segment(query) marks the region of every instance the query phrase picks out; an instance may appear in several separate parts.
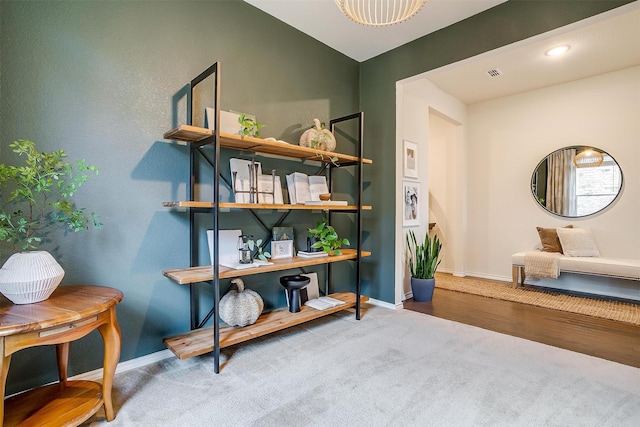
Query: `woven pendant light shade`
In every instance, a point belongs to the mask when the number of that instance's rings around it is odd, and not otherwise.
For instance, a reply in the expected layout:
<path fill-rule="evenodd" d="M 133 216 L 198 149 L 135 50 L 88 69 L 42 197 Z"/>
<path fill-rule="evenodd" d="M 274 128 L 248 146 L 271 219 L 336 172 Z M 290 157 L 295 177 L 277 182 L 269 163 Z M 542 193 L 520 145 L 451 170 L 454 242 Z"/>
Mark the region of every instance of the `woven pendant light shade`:
<path fill-rule="evenodd" d="M 576 155 L 573 160 L 576 168 L 597 167 L 603 163 L 604 159 L 603 154 L 590 148 L 587 148 Z"/>
<path fill-rule="evenodd" d="M 386 26 L 402 22 L 412 17 L 426 4 L 427 0 L 334 0 L 337 5 L 344 14 L 354 22 L 369 26 Z"/>

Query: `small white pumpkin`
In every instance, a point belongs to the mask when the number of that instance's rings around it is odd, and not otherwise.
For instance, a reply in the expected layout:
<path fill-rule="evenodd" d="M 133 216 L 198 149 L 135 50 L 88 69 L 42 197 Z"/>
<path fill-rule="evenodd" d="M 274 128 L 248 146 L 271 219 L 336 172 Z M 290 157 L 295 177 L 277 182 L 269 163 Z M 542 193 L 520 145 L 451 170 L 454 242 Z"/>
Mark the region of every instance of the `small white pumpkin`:
<path fill-rule="evenodd" d="M 219 314 L 221 319 L 230 326 L 238 326 L 243 327 L 255 323 L 264 309 L 264 302 L 258 293 L 252 290 L 245 289 L 243 280 L 239 278 L 235 278 L 230 283 L 237 286 L 237 290 L 231 290 L 224 295 L 220 301 L 220 307 Z"/>
<path fill-rule="evenodd" d="M 317 118 L 312 121 L 314 121 L 315 126 L 303 133 L 300 139 L 299 145 L 303 147 L 308 147 L 325 151 L 334 151 L 336 147 L 336 141 L 334 135 L 327 129 L 323 126 Z"/>

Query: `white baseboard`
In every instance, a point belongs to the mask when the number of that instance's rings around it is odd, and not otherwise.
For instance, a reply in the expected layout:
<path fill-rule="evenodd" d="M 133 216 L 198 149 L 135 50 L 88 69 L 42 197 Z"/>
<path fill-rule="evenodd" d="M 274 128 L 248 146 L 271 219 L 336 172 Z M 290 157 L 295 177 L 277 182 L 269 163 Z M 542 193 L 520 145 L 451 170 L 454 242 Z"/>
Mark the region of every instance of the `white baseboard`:
<path fill-rule="evenodd" d="M 394 304 L 379 300 L 373 299 L 370 298 L 367 302 L 367 303 L 384 308 L 390 309 L 394 309 L 403 308 L 403 305 L 401 304 L 396 305 Z"/>
<path fill-rule="evenodd" d="M 116 370 L 116 374 L 131 370 L 175 356 L 169 349 L 167 349 L 133 359 L 128 360 L 124 362 L 118 363 Z M 69 379 L 74 380 L 79 380 L 96 381 L 101 382 L 103 375 L 103 369 L 101 368 L 95 370 L 74 376 Z"/>

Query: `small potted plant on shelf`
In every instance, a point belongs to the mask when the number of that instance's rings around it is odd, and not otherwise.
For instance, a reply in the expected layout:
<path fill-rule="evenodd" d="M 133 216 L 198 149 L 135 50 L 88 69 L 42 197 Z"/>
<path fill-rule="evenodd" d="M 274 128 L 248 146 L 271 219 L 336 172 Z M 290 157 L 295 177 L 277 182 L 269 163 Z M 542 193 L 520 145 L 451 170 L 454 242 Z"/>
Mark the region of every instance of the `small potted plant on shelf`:
<path fill-rule="evenodd" d="M 271 256 L 269 252 L 263 250 L 262 239 L 254 240 L 253 235 L 243 234 L 238 237 L 237 248 L 239 251 L 239 264 L 251 264 L 254 262 L 254 258 L 266 263 Z M 255 257 L 253 251 L 256 250 Z"/>
<path fill-rule="evenodd" d="M 264 125 L 264 124 L 256 122 L 254 118 L 248 116 L 244 113 L 241 113 L 238 118 L 238 122 L 240 123 L 241 127 L 241 135 L 250 136 L 257 138 L 261 137 L 260 136 L 260 130 Z"/>
<path fill-rule="evenodd" d="M 412 229 L 406 236 L 406 242 L 408 253 L 408 262 L 411 275 L 411 285 L 414 301 L 421 302 L 426 302 L 431 301 L 435 286 L 435 280 L 434 276 L 437 268 L 441 261 L 439 257 L 442 245 L 439 240 L 437 234 L 431 240 L 427 230 L 423 242 L 418 242 Z"/>
<path fill-rule="evenodd" d="M 309 251 L 320 250 L 320 249 L 329 255 L 341 255 L 340 248 L 344 245 L 349 245 L 350 243 L 347 238 L 340 239 L 333 226 L 329 225 L 327 219 L 323 217 L 323 220 L 318 222 L 315 228 L 308 228 L 308 241 Z"/>
<path fill-rule="evenodd" d="M 70 199 L 91 174 L 98 174 L 98 170 L 95 166 L 87 165 L 84 160 L 77 160 L 75 166 L 65 161 L 66 155 L 63 149 L 49 153 L 36 151 L 34 142 L 27 140 L 18 140 L 8 145 L 25 163 L 19 166 L 0 164 L 0 244 L 14 252 L 0 270 L 0 292 L 15 303 L 24 304 L 45 300 L 51 295 L 62 279 L 64 272 L 62 268 L 48 252 L 36 250 L 43 241 L 50 228 L 57 225 L 64 225 L 68 230 L 76 232 L 88 229 L 91 223 L 99 229 L 102 225 L 94 213 L 86 214 L 85 209 L 76 207 Z"/>

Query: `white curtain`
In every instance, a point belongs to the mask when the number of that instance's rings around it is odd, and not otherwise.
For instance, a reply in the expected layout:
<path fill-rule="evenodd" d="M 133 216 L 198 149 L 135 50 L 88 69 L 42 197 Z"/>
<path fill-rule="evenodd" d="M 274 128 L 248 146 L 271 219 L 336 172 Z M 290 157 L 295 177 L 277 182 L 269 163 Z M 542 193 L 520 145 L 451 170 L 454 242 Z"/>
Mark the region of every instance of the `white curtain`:
<path fill-rule="evenodd" d="M 560 215 L 567 216 L 575 216 L 577 212 L 576 181 L 576 171 L 573 160 L 576 154 L 576 149 L 566 149 L 553 153 L 547 157 L 548 168 L 546 202 L 547 209 Z"/>

